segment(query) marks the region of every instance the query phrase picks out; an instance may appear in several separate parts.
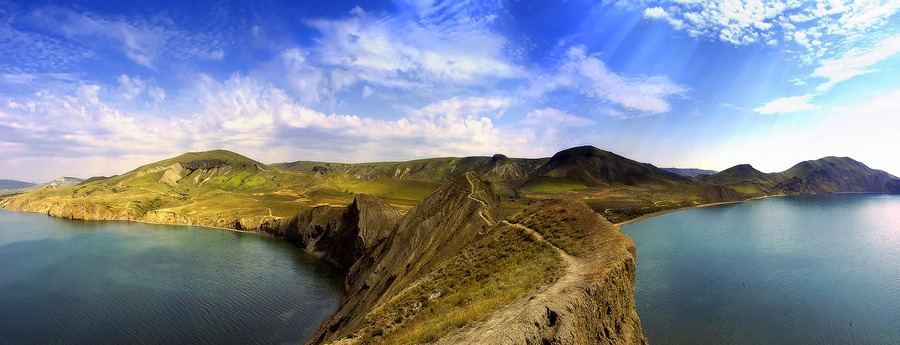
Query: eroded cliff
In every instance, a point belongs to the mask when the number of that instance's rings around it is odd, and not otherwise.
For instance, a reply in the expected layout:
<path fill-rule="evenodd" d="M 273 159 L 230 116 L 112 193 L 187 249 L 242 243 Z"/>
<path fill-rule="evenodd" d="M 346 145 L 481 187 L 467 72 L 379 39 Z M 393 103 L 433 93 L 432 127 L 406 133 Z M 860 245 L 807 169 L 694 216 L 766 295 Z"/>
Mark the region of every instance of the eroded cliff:
<path fill-rule="evenodd" d="M 347 277 L 347 295 L 338 312 L 327 320 L 308 344 L 331 343 L 381 343 L 402 344 L 422 342 L 516 344 L 560 343 L 583 344 L 646 344 L 634 306 L 635 251 L 633 242 L 580 201 L 554 200 L 539 203 L 505 221 L 500 218 L 499 202 L 490 185 L 470 173 L 451 180 L 403 217 L 392 232 L 353 266 Z"/>

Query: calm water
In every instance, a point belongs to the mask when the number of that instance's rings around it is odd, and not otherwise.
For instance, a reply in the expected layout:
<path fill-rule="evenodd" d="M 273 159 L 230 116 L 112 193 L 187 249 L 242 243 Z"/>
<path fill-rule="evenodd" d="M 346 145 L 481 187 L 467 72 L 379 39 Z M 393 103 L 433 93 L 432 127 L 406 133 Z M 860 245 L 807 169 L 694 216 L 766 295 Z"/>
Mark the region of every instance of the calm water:
<path fill-rule="evenodd" d="M 118 222 L 85 222 L 56 219 L 44 215 L 0 211 L 0 344 L 39 344 L 54 343 L 98 344 L 172 343 L 249 344 L 302 343 L 315 332 L 322 320 L 336 310 L 342 293 L 340 276 L 317 259 L 282 241 L 264 237 L 211 229 Z"/>
<path fill-rule="evenodd" d="M 635 239 L 638 253 L 635 297 L 645 336 L 653 344 L 900 344 L 900 196 L 865 194 L 835 194 L 771 198 L 736 204 L 694 209 L 667 214 L 622 226 L 623 232 Z"/>

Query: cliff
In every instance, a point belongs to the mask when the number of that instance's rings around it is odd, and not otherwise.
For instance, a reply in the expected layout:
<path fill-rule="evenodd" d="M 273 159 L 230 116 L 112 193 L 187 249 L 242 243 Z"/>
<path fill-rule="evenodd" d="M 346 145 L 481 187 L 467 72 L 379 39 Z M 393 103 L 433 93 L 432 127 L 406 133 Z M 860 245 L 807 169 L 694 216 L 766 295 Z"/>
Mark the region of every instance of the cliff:
<path fill-rule="evenodd" d="M 554 282 L 535 293 L 520 299 L 494 313 L 488 319 L 466 327 L 437 343 L 446 344 L 647 344 L 642 334 L 640 321 L 634 308 L 635 257 L 636 251 L 632 240 L 580 201 L 558 199 L 546 201 L 530 207 L 514 216 L 506 223 L 532 234 L 536 240 L 553 242 L 566 265 L 564 274 Z"/>
<path fill-rule="evenodd" d="M 413 343 L 438 341 L 442 343 L 529 343 L 622 344 L 645 343 L 634 307 L 635 251 L 633 242 L 580 201 L 554 200 L 537 204 L 505 221 L 500 218 L 499 202 L 490 184 L 482 181 L 472 172 L 450 181 L 401 218 L 391 233 L 362 257 L 351 269 L 347 277 L 347 294 L 338 312 L 327 320 L 308 344 L 331 343 Z"/>

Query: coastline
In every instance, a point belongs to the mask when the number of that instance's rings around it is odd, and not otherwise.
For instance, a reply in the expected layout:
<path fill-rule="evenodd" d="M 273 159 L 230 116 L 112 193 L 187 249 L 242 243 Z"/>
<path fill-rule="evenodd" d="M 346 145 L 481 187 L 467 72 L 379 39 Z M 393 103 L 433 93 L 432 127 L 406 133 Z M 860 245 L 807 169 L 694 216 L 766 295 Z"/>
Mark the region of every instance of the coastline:
<path fill-rule="evenodd" d="M 1 209 L 6 211 L 39 214 L 54 218 L 73 221 L 98 222 L 129 222 L 156 225 L 167 225 L 174 226 L 195 227 L 213 229 L 257 235 L 278 239 L 290 243 L 289 241 L 264 232 L 251 231 L 247 230 L 240 230 L 232 228 L 219 227 L 206 225 L 175 223 L 169 223 L 153 222 L 136 219 L 114 219 L 110 220 L 96 219 L 73 219 L 62 217 L 53 216 L 44 212 L 21 210 L 17 210 L 1 207 L 0 208 Z M 273 217 L 273 219 L 280 220 L 286 218 L 280 217 Z M 306 250 L 298 246 L 296 247 L 300 248 Z"/>
<path fill-rule="evenodd" d="M 650 218 L 673 212 L 681 211 L 698 208 L 714 206 L 721 205 L 742 203 L 747 201 L 756 200 L 772 197 L 786 196 L 783 194 L 777 194 L 773 195 L 769 195 L 749 198 L 744 200 L 736 201 L 731 201 L 711 203 L 703 204 L 687 207 L 655 212 L 647 214 L 625 221 L 613 224 L 617 227 L 634 222 Z"/>

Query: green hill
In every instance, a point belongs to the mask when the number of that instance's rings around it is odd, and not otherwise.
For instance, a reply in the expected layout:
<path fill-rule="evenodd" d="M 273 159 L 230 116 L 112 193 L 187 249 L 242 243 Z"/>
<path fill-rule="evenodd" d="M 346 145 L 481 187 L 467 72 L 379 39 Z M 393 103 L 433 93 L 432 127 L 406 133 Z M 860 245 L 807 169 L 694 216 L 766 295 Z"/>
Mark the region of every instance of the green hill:
<path fill-rule="evenodd" d="M 493 181 L 504 181 L 519 180 L 527 177 L 531 172 L 544 163 L 547 159 L 533 159 L 509 158 L 501 154 L 490 157 L 482 156 L 433 158 L 399 162 L 342 163 L 303 161 L 273 164 L 273 167 L 292 171 L 325 173 L 332 172 L 341 172 L 356 178 L 366 180 L 381 178 L 390 178 L 416 180 L 438 183 L 444 182 L 468 172 L 473 172 L 480 176 Z"/>
<path fill-rule="evenodd" d="M 787 170 L 777 174 L 780 180 L 775 189 L 786 194 L 802 194 L 848 192 L 881 192 L 885 193 L 895 191 L 892 186 L 897 183 L 898 178 L 881 170 L 872 169 L 862 163 L 847 157 L 830 157 L 801 162 Z"/>
<path fill-rule="evenodd" d="M 662 170 L 650 164 L 641 163 L 592 146 L 582 146 L 561 151 L 552 156 L 545 164 L 532 173 L 532 178 L 551 177 L 562 178 L 588 186 L 595 186 L 621 184 L 630 186 L 647 185 L 670 186 L 681 184 L 695 184 L 692 180 L 674 173 Z"/>

